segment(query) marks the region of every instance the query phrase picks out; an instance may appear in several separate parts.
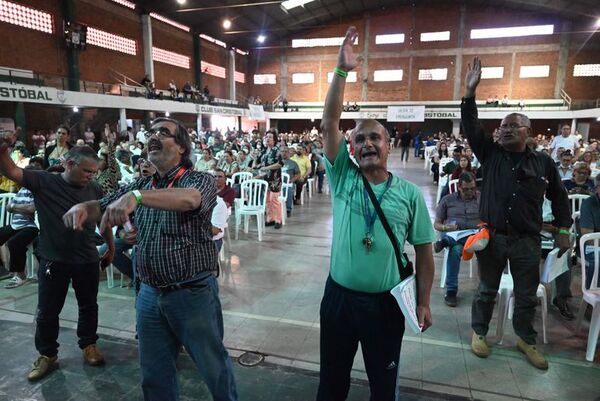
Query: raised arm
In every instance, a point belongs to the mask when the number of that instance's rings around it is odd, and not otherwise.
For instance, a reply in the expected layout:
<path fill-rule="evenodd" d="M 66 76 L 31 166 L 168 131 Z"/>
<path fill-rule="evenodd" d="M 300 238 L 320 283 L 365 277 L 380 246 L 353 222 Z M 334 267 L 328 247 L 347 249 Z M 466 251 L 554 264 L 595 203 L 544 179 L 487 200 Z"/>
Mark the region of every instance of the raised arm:
<path fill-rule="evenodd" d="M 23 170 L 16 165 L 10 156 L 10 149 L 17 140 L 16 135 L 13 131 L 5 131 L 0 134 L 0 174 L 3 175 L 13 181 L 22 187 L 23 181 Z"/>
<path fill-rule="evenodd" d="M 323 116 L 321 124 L 321 129 L 323 133 L 325 155 L 332 164 L 335 161 L 343 136 L 339 131 L 339 124 L 340 118 L 343 108 L 343 102 L 346 79 L 343 75 L 352 70 L 361 64 L 363 60 L 362 56 L 355 55 L 352 50 L 352 46 L 358 35 L 356 28 L 352 25 L 347 31 L 343 42 L 340 48 L 336 68 L 339 72 L 334 72 L 332 81 L 329 87 L 324 106 Z"/>
<path fill-rule="evenodd" d="M 493 139 L 491 135 L 485 133 L 478 119 L 478 113 L 475 101 L 476 91 L 481 79 L 481 73 L 482 65 L 479 57 L 475 56 L 472 64 L 469 64 L 465 80 L 465 85 L 464 100 L 461 106 L 461 124 L 469 144 L 473 150 L 479 161 L 483 163 L 486 159 L 487 151 L 493 144 Z"/>

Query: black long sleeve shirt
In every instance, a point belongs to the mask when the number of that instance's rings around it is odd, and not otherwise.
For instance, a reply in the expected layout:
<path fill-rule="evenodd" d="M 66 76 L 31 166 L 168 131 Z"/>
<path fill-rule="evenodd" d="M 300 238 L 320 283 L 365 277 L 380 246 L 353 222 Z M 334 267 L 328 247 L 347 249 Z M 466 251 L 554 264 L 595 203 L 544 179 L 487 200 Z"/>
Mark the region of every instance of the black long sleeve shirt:
<path fill-rule="evenodd" d="M 478 113 L 474 98 L 463 98 L 461 106 L 461 122 L 469 144 L 482 165 L 483 177 L 480 204 L 480 218 L 499 233 L 514 235 L 538 235 L 542 227 L 542 207 L 544 195 L 552 202 L 552 209 L 555 220 L 559 227 L 570 227 L 572 223 L 569 201 L 556 166 L 549 156 L 541 152 L 532 151 L 527 147 L 524 155 L 520 162 L 515 165 L 508 151 L 493 141 L 492 135 L 484 131 L 478 119 Z"/>

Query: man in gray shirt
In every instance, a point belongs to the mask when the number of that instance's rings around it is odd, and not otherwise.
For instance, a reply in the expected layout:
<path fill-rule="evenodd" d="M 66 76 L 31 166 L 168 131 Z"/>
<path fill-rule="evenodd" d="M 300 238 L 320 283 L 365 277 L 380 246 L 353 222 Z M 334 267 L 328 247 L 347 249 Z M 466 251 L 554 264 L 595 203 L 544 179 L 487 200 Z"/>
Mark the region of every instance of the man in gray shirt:
<path fill-rule="evenodd" d="M 445 233 L 460 230 L 475 229 L 480 222 L 479 215 L 479 195 L 476 190 L 476 184 L 473 176 L 469 173 L 464 173 L 459 176 L 458 191 L 447 195 L 441 199 L 436 210 L 436 218 L 434 224 L 435 229 L 442 232 L 441 240 L 434 243 L 434 249 L 436 253 L 447 247 L 449 251 L 447 263 L 444 267 L 447 271 L 446 280 L 446 292 L 445 301 L 448 306 L 455 307 L 457 304 L 458 276 L 463 249 L 465 243 L 468 237 L 464 237 L 457 240 Z"/>

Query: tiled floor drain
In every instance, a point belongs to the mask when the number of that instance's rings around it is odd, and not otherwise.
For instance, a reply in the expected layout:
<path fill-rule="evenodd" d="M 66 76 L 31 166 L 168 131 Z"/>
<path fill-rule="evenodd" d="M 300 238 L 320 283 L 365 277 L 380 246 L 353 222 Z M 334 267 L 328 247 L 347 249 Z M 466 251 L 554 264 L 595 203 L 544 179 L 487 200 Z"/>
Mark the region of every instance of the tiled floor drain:
<path fill-rule="evenodd" d="M 261 353 L 249 352 L 245 352 L 245 353 L 241 355 L 238 359 L 238 361 L 242 366 L 251 367 L 255 366 L 259 364 L 264 361 L 264 355 L 260 354 Z"/>

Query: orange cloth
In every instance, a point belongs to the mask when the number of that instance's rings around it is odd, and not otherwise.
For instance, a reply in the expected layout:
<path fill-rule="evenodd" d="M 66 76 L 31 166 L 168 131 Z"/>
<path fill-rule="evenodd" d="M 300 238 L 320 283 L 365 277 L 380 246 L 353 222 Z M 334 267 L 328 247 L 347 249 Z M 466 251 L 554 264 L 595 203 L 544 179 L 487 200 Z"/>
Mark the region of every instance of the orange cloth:
<path fill-rule="evenodd" d="M 488 245 L 490 237 L 488 227 L 483 227 L 480 231 L 468 237 L 468 238 L 463 248 L 463 253 L 462 258 L 466 261 L 470 260 L 473 256 L 475 251 L 480 251 L 484 249 Z"/>
<path fill-rule="evenodd" d="M 267 222 L 273 221 L 276 223 L 281 223 L 282 219 L 281 204 L 279 200 L 280 192 L 274 192 L 268 191 L 267 196 L 266 210 L 267 214 Z"/>

